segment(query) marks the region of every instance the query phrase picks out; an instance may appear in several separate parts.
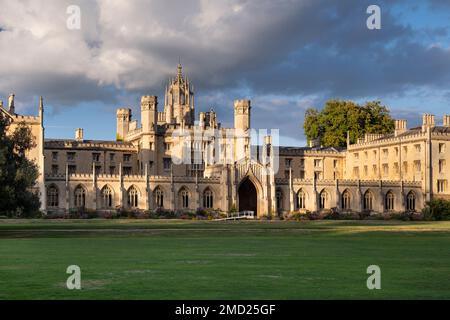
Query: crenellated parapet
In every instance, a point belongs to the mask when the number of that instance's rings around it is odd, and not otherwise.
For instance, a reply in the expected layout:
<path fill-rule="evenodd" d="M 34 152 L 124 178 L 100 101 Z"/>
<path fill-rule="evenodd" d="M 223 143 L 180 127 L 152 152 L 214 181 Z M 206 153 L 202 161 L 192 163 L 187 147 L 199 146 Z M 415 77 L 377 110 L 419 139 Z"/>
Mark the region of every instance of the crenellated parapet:
<path fill-rule="evenodd" d="M 127 141 L 131 141 L 139 138 L 141 135 L 143 131 L 142 128 L 137 128 L 133 130 L 128 132 L 126 136 L 125 135 L 125 140 Z"/>
<path fill-rule="evenodd" d="M 315 148 L 307 147 L 279 147 L 279 152 L 280 156 L 324 156 L 331 155 L 339 157 L 344 157 L 345 155 L 343 153 L 336 149 L 332 147 Z"/>
<path fill-rule="evenodd" d="M 395 144 L 412 142 L 420 140 L 427 140 L 430 131 L 431 138 L 438 138 L 438 139 L 450 137 L 450 116 L 444 114 L 442 126 L 436 126 L 435 116 L 430 114 L 424 114 L 422 120 L 422 126 L 420 127 L 409 129 L 405 128 L 407 124 L 406 120 L 395 120 L 395 130 L 393 134 L 380 135 L 378 134 L 366 134 L 364 138 L 358 139 L 357 143 L 353 144 L 349 144 L 347 150 L 352 151 L 364 148 L 385 145 L 395 145 Z"/>
<path fill-rule="evenodd" d="M 40 124 L 41 119 L 40 118 L 39 116 L 31 116 L 14 114 L 12 116 L 13 121 L 18 123 L 23 122 L 26 124 L 36 124 L 36 125 Z"/>
<path fill-rule="evenodd" d="M 82 141 L 72 140 L 45 140 L 45 148 L 50 149 L 87 149 L 92 150 L 105 149 L 112 150 L 133 152 L 137 152 L 137 148 L 133 144 L 129 143 L 118 142 L 110 141 L 104 141 L 86 140 Z"/>
<path fill-rule="evenodd" d="M 393 135 L 386 135 L 379 139 L 372 140 L 366 141 L 367 140 L 362 140 L 357 143 L 349 145 L 347 149 L 348 151 L 352 151 L 365 148 L 370 147 L 370 148 L 383 145 L 395 145 L 401 142 L 407 142 L 421 140 L 426 139 L 427 135 L 423 131 L 410 131 L 402 135 L 396 137 Z"/>

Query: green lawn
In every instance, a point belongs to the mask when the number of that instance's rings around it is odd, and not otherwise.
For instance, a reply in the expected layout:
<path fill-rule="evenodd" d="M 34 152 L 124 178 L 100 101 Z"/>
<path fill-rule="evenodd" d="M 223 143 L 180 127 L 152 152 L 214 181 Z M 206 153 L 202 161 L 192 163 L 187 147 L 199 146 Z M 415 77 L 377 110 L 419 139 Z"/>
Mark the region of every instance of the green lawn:
<path fill-rule="evenodd" d="M 85 220 L 81 221 L 19 220 L 0 220 L 0 299 L 245 299 L 387 299 L 399 298 L 414 299 L 427 298 L 450 299 L 450 222 L 319 221 L 297 222 L 268 221 L 236 222 L 165 221 L 157 220 Z M 82 271 L 82 290 L 69 291 L 65 286 L 67 265 L 78 264 Z M 382 275 L 382 290 L 368 290 L 366 286 L 366 268 L 370 265 L 380 265 Z"/>

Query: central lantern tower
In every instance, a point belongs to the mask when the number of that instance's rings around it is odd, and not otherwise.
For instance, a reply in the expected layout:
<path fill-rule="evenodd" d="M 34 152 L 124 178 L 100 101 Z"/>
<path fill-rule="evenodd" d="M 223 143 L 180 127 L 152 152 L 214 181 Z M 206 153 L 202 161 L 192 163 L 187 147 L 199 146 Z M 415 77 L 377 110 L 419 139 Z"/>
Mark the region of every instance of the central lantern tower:
<path fill-rule="evenodd" d="M 166 123 L 171 124 L 178 124 L 182 126 L 189 126 L 194 124 L 195 111 L 194 108 L 194 97 L 193 86 L 191 86 L 187 77 L 184 77 L 182 73 L 182 68 L 181 64 L 178 64 L 178 68 L 177 77 L 170 79 L 169 84 L 166 88 L 165 95 L 164 111 L 166 116 Z"/>

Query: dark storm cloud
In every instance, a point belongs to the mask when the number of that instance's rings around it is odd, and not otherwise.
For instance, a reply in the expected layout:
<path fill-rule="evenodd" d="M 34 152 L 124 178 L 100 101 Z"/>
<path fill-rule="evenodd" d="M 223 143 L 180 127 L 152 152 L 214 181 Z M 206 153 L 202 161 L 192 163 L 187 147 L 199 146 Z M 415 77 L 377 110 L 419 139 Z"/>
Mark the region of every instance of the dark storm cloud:
<path fill-rule="evenodd" d="M 254 61 L 246 61 L 241 65 L 236 65 L 225 79 L 229 79 L 231 84 L 238 84 L 243 78 L 249 87 L 259 93 L 266 92 L 284 94 L 311 94 L 323 92 L 331 96 L 362 97 L 399 93 L 412 87 L 423 85 L 441 87 L 449 80 L 450 56 L 448 49 L 419 43 L 412 28 L 398 25 L 389 10 L 389 5 L 383 4 L 382 29 L 376 31 L 368 30 L 365 25 L 367 3 L 363 1 L 356 5 L 354 1 L 330 2 L 322 1 L 308 7 L 307 11 L 299 12 L 298 19 L 294 19 L 290 28 L 285 28 L 287 33 L 276 33 L 266 40 L 268 50 L 264 50 L 256 45 Z M 443 35 L 444 29 L 427 29 L 429 36 Z M 283 49 L 268 53 L 274 47 Z M 273 38 L 275 46 L 269 46 Z M 290 44 L 287 48 L 283 43 Z M 272 55 L 278 55 L 274 60 Z"/>
<path fill-rule="evenodd" d="M 63 76 L 59 74 L 38 74 L 27 82 L 22 82 L 22 88 L 21 92 L 27 92 L 34 91 L 45 97 L 50 101 L 57 101 L 59 104 L 54 107 L 75 105 L 81 102 L 85 101 L 100 102 L 113 104 L 117 102 L 115 89 L 111 87 L 102 87 L 98 86 L 97 82 L 92 80 L 87 79 L 83 76 L 69 75 L 71 76 Z M 15 77 L 26 77 L 26 75 L 16 75 L 10 81 L 15 84 Z M 83 96 L 83 100 L 79 98 Z"/>
<path fill-rule="evenodd" d="M 182 54 L 192 77 L 200 88 L 207 91 L 220 88 L 224 90 L 245 85 L 252 91 L 257 93 L 286 94 L 308 94 L 325 93 L 331 96 L 357 97 L 398 94 L 415 86 L 423 85 L 441 87 L 442 83 L 448 80 L 450 68 L 448 49 L 419 42 L 417 31 L 410 27 L 398 24 L 391 12 L 391 5 L 387 2 L 382 3 L 382 29 L 374 31 L 366 29 L 367 15 L 365 11 L 370 1 L 317 1 L 311 2 L 305 1 L 299 6 L 292 5 L 291 12 L 284 15 L 282 20 L 266 29 L 263 25 L 258 25 L 246 43 L 233 53 L 231 57 L 213 48 L 190 45 L 188 41 L 179 43 L 153 43 L 145 49 L 157 54 L 159 58 L 168 64 Z M 429 28 L 425 31 L 430 38 L 444 35 L 448 31 L 443 28 Z M 241 17 L 234 17 L 233 24 L 242 25 Z"/>
<path fill-rule="evenodd" d="M 291 136 L 298 135 L 304 109 L 312 104 L 319 106 L 328 98 L 340 97 L 356 99 L 371 97 L 400 96 L 411 90 L 424 87 L 434 90 L 446 91 L 450 73 L 450 58 L 448 43 L 440 43 L 441 39 L 448 36 L 448 27 L 418 27 L 413 23 L 400 22 L 398 15 L 402 7 L 415 10 L 411 1 L 377 1 L 382 11 L 382 30 L 368 30 L 366 26 L 367 8 L 373 1 L 366 0 L 240 1 L 190 1 L 188 6 L 185 1 L 143 1 L 125 2 L 116 0 L 80 1 L 83 18 L 83 27 L 79 32 L 65 30 L 66 9 L 67 3 L 45 2 L 46 10 L 39 10 L 37 3 L 23 0 L 8 3 L 0 13 L 3 31 L 0 35 L 0 46 L 11 49 L 0 53 L 0 94 L 6 95 L 13 90 L 19 95 L 32 96 L 44 95 L 55 106 L 75 106 L 81 103 L 100 102 L 115 108 L 118 104 L 137 104 L 139 94 L 158 94 L 160 98 L 168 77 L 173 76 L 179 58 L 196 88 L 198 109 L 207 109 L 214 105 L 224 117 L 224 122 L 231 122 L 232 100 L 239 98 L 251 97 L 264 113 L 255 116 L 256 121 L 269 127 L 272 120 L 282 121 L 279 115 L 287 114 L 296 121 L 287 131 Z M 445 6 L 440 1 L 428 0 L 428 7 L 439 10 Z"/>
<path fill-rule="evenodd" d="M 255 76 L 252 80 L 252 87 L 261 92 L 270 87 L 272 91 L 287 94 L 308 94 L 320 92 L 324 92 L 331 96 L 343 97 L 358 97 L 397 94 L 416 86 L 432 86 L 445 89 L 450 77 L 450 55 L 448 51 L 438 47 L 427 48 L 417 43 L 400 43 L 389 49 L 379 48 L 377 52 L 372 52 L 353 50 L 352 55 L 348 52 L 337 55 L 333 52 L 329 52 L 315 46 L 304 50 L 293 59 L 293 64 L 286 64 L 270 68 L 264 75 Z M 317 54 L 317 50 L 322 50 L 322 54 Z"/>

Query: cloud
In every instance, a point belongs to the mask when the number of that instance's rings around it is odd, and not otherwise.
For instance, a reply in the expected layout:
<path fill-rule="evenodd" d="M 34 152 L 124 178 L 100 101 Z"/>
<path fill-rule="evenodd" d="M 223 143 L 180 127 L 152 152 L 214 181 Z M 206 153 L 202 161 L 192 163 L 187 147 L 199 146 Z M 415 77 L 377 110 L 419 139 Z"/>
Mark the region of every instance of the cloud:
<path fill-rule="evenodd" d="M 84 0 L 21 0 L 1 2 L 0 23 L 0 97 L 14 91 L 23 108 L 41 94 L 55 110 L 71 106 L 99 102 L 112 108 L 122 105 L 136 104 L 140 94 L 161 94 L 169 76 L 173 76 L 176 64 L 181 57 L 186 72 L 195 85 L 199 110 L 215 106 L 224 123 L 232 123 L 232 100 L 249 96 L 253 101 L 255 122 L 269 128 L 288 121 L 293 123 L 283 125 L 286 136 L 297 137 L 302 131 L 301 124 L 305 104 L 310 103 L 319 106 L 328 98 L 339 97 L 357 99 L 403 95 L 418 88 L 428 88 L 445 92 L 450 76 L 450 56 L 448 43 L 442 42 L 448 35 L 448 27 L 418 27 L 397 18 L 403 6 L 408 6 L 409 1 L 379 1 L 382 11 L 382 29 L 374 31 L 366 29 L 366 8 L 372 1 L 330 0 L 225 0 L 221 1 L 193 0 L 188 2 L 177 0 L 154 1 Z M 70 30 L 66 28 L 67 6 L 74 4 L 81 7 L 81 30 Z M 433 14 L 441 2 L 428 0 L 429 14 Z"/>

